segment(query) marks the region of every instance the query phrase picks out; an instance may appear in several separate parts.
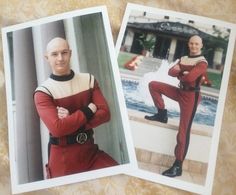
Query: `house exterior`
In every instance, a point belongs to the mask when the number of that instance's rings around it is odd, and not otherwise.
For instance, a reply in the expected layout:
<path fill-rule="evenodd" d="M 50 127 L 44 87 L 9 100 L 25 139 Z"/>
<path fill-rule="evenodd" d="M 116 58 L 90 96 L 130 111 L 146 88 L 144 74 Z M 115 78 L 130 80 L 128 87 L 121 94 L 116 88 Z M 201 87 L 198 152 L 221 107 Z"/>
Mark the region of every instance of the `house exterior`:
<path fill-rule="evenodd" d="M 194 35 L 198 35 L 202 37 L 204 46 L 203 50 L 203 54 L 206 58 L 209 64 L 209 68 L 216 69 L 221 69 L 224 64 L 226 52 L 227 52 L 228 39 L 229 31 L 226 29 L 220 29 L 215 26 L 205 26 L 205 28 L 200 27 L 192 20 L 184 22 L 176 19 L 172 20 L 169 16 L 155 17 L 149 15 L 145 12 L 142 12 L 130 17 L 127 25 L 122 43 L 121 50 L 132 53 L 138 54 L 142 54 L 144 49 L 145 49 L 141 42 L 140 37 L 144 37 L 147 41 L 152 40 L 154 45 L 149 51 L 149 55 L 152 57 L 162 59 L 166 59 L 171 62 L 179 58 L 184 55 L 187 55 L 188 53 L 187 43 L 190 36 Z"/>

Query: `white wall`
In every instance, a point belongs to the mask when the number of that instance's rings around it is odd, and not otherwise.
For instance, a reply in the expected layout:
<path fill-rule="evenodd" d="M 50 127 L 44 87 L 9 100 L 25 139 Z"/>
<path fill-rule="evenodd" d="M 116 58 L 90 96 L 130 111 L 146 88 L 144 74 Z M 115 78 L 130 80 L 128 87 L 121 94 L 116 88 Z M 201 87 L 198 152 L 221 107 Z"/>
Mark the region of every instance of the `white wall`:
<path fill-rule="evenodd" d="M 153 152 L 169 155 L 174 156 L 174 151 L 176 143 L 176 138 L 177 130 L 169 129 L 148 124 L 131 120 L 130 121 L 133 139 L 135 147 Z M 186 156 L 186 159 L 198 161 L 205 163 L 209 162 L 209 156 L 211 140 L 211 137 L 206 136 L 202 136 L 194 134 L 191 134 L 189 147 L 188 152 Z"/>

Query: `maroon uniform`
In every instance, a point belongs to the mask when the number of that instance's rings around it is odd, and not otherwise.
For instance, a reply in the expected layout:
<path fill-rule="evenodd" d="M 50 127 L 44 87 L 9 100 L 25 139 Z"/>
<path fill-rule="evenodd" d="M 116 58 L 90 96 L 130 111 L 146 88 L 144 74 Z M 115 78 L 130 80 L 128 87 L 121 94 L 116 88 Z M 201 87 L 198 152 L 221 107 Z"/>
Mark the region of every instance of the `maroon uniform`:
<path fill-rule="evenodd" d="M 49 150 L 49 161 L 47 166 L 48 170 L 48 177 L 56 177 L 111 166 L 118 165 L 112 158 L 102 151 L 98 149 L 98 145 L 94 144 L 93 133 L 93 128 L 110 120 L 110 114 L 108 106 L 104 97 L 101 92 L 97 82 L 92 75 L 85 73 L 75 74 L 72 70 L 69 76 L 57 76 L 52 74 L 49 79 L 44 82 L 41 86 L 36 89 L 34 97 L 36 107 L 40 117 L 47 127 L 50 133 Z M 57 106 L 65 108 L 71 113 L 65 118 L 60 119 L 58 116 L 57 110 Z M 97 110 L 94 115 L 91 110 L 87 108 L 90 103 L 96 104 Z"/>
<path fill-rule="evenodd" d="M 190 131 L 192 123 L 197 107 L 197 106 L 201 99 L 200 90 L 200 86 L 202 81 L 202 75 L 206 74 L 207 66 L 207 62 L 203 56 L 196 56 L 192 57 L 184 56 L 179 60 L 180 71 L 172 67 L 169 71 L 169 76 L 177 77 L 180 81 L 179 88 L 161 82 L 153 81 L 149 83 L 149 89 L 155 105 L 159 109 L 165 109 L 165 105 L 163 100 L 162 95 L 164 95 L 178 102 L 180 107 L 180 121 L 179 128 L 177 136 L 177 144 L 175 148 L 175 155 L 177 160 L 182 162 L 186 155 L 188 149 L 190 136 Z"/>

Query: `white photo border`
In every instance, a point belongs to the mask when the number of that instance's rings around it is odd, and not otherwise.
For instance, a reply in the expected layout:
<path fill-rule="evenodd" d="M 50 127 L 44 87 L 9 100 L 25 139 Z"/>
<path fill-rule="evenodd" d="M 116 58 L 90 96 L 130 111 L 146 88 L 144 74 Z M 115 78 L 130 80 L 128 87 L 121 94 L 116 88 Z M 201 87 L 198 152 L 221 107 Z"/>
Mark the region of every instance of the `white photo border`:
<path fill-rule="evenodd" d="M 213 185 L 216 162 L 217 153 L 222 122 L 225 101 L 228 83 L 233 54 L 234 49 L 236 29 L 236 25 L 231 23 L 226 22 L 205 17 L 167 10 L 136 4 L 128 3 L 125 12 L 117 39 L 115 47 L 116 51 L 118 57 L 123 39 L 125 34 L 126 27 L 128 23 L 129 17 L 132 11 L 136 11 L 145 12 L 155 15 L 160 15 L 174 17 L 184 19 L 191 18 L 191 20 L 196 21 L 203 24 L 214 24 L 220 27 L 225 27 L 231 30 L 227 48 L 227 53 L 225 63 L 225 67 L 223 75 L 220 89 L 220 93 L 218 101 L 216 119 L 215 117 L 214 133 L 213 133 L 209 159 L 208 164 L 210 164 L 207 169 L 207 174 L 206 178 L 205 185 L 201 185 L 179 180 L 174 178 L 170 178 L 162 175 L 151 172 L 145 170 L 140 168 L 135 172 L 129 171 L 129 175 L 135 176 L 144 179 L 154 182 L 180 189 L 200 194 L 211 194 Z"/>
<path fill-rule="evenodd" d="M 9 51 L 8 50 L 7 33 L 26 28 L 44 24 L 74 17 L 97 13 L 101 13 L 103 21 L 106 36 L 107 45 L 112 66 L 111 68 L 114 80 L 116 87 L 117 98 L 119 102 L 119 113 L 126 113 L 126 109 L 124 97 L 122 91 L 122 87 L 119 76 L 119 73 L 113 41 L 108 14 L 106 6 L 105 6 L 100 6 L 82 9 L 69 12 L 63 13 L 27 22 L 15 25 L 2 28 L 2 33 L 3 51 L 5 74 L 6 92 L 8 115 L 8 134 L 9 148 L 10 170 L 12 193 L 15 194 L 37 190 L 58 186 L 91 180 L 114 175 L 121 174 L 128 172 L 128 170 L 136 169 L 137 165 L 136 158 L 133 145 L 131 133 L 129 129 L 129 120 L 127 115 L 121 114 L 121 118 L 124 130 L 125 139 L 127 146 L 129 161 L 129 163 L 117 166 L 95 170 L 61 177 L 38 181 L 30 182 L 32 183 L 19 184 L 16 179 L 16 166 L 15 157 L 16 153 L 15 149 L 14 130 L 15 128 L 12 119 L 12 115 L 13 107 L 11 103 L 12 95 L 12 86 Z"/>

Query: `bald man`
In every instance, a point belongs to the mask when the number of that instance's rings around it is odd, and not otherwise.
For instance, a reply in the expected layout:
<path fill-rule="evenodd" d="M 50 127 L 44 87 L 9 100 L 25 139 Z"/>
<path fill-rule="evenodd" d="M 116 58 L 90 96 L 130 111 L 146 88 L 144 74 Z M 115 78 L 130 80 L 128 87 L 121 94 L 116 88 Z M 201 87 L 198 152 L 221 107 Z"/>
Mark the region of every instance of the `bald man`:
<path fill-rule="evenodd" d="M 168 122 L 167 110 L 165 108 L 165 104 L 162 95 L 164 95 L 178 102 L 180 107 L 180 120 L 179 127 L 177 135 L 177 144 L 175 148 L 175 155 L 176 159 L 172 167 L 162 173 L 164 175 L 169 177 L 173 177 L 182 175 L 182 164 L 186 156 L 189 144 L 191 126 L 198 105 L 201 99 L 200 90 L 200 86 L 203 81 L 203 77 L 206 73 L 208 64 L 205 58 L 201 54 L 201 50 L 203 46 L 202 39 L 197 34 L 189 38 L 188 44 L 189 50 L 189 55 L 181 58 L 178 63 L 171 68 L 168 73 L 171 76 L 179 78 L 179 87 L 175 87 L 161 82 L 153 81 L 149 83 L 149 89 L 153 100 L 158 112 L 151 116 L 145 116 L 145 119 L 154 121 L 158 121 L 164 123 Z"/>
<path fill-rule="evenodd" d="M 47 127 L 50 135 L 48 153 L 49 151 L 49 160 L 46 166 L 47 174 L 47 178 L 51 178 L 82 172 L 117 165 L 117 162 L 104 152 L 100 150 L 96 144 L 94 144 L 93 133 L 93 128 L 94 128 L 110 120 L 110 112 L 106 101 L 93 75 L 82 73 L 76 74 L 71 70 L 70 65 L 71 51 L 68 43 L 64 38 L 56 37 L 49 42 L 46 49 L 45 57 L 52 70 L 50 77 L 35 90 L 34 99 L 37 110 L 40 117 Z"/>

